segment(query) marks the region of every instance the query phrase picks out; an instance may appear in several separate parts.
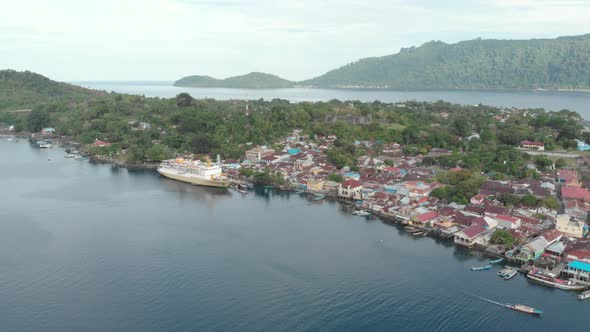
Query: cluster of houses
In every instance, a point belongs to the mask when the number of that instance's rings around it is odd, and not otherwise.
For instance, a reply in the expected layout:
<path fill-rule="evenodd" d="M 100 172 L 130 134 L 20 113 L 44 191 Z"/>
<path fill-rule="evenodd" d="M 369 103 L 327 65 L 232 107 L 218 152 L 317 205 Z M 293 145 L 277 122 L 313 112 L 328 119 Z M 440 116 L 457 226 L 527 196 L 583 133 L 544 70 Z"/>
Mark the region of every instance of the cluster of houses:
<path fill-rule="evenodd" d="M 279 142 L 278 146 L 284 146 L 280 151 L 264 146 L 257 146 L 247 151 L 243 162 L 231 161 L 226 165 L 233 165 L 225 171 L 232 177 L 240 177 L 239 168 L 244 167 L 279 173 L 292 188 L 331 195 L 340 200 L 353 202 L 360 208 L 385 218 L 411 224 L 429 230 L 433 234 L 452 239 L 456 245 L 470 247 L 493 248 L 494 252 L 505 256 L 515 262 L 529 263 L 544 256 L 565 260 L 576 260 L 590 263 L 590 241 L 585 240 L 588 233 L 587 217 L 590 210 L 590 191 L 584 186 L 575 170 L 563 169 L 544 174 L 537 180 L 527 179 L 500 181 L 487 180 L 481 187 L 478 194 L 471 198 L 468 204 L 462 205 L 454 203 L 448 204 L 430 195 L 433 190 L 444 185 L 436 181 L 435 169 L 421 166 L 424 156 L 405 157 L 401 145 L 396 143 L 380 144 L 376 158 L 367 156 L 359 158 L 355 171 L 345 167 L 339 171 L 329 163 L 325 151 L 331 148 L 336 139 L 334 135 L 316 137 L 312 144 L 296 130 L 291 136 Z M 504 193 L 520 196 L 531 195 L 540 200 L 549 197 L 562 199 L 562 208 L 553 210 L 542 207 L 528 207 L 524 205 L 505 207 L 496 199 L 496 195 Z M 515 249 L 492 244 L 492 236 L 499 228 L 509 232 L 520 243 Z M 452 153 L 442 149 L 432 149 L 427 156 L 434 157 Z M 544 149 L 541 142 L 523 142 L 527 148 Z M 377 149 L 371 142 L 355 142 L 372 149 Z M 343 181 L 335 182 L 332 174 L 337 174 Z M 460 171 L 460 168 L 450 168 L 449 172 Z"/>

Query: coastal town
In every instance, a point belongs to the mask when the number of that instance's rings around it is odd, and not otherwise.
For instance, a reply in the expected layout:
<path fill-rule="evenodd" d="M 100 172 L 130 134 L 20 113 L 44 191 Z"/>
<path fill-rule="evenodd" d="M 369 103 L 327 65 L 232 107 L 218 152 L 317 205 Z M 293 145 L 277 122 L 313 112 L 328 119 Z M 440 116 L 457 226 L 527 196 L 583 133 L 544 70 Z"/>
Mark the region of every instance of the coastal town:
<path fill-rule="evenodd" d="M 229 186 L 240 194 L 246 194 L 255 184 L 268 189 L 289 191 L 308 196 L 311 205 L 323 199 L 337 200 L 352 207 L 351 214 L 368 218 L 378 218 L 388 223 L 399 224 L 414 237 L 433 236 L 451 241 L 457 246 L 480 251 L 494 262 L 506 264 L 506 268 L 499 273 L 501 277 L 513 278 L 517 269 L 533 281 L 558 289 L 581 291 L 590 287 L 590 247 L 588 217 L 590 210 L 590 183 L 586 151 L 590 150 L 590 146 L 580 140 L 576 140 L 577 148 L 564 151 L 546 151 L 544 142 L 524 139 L 515 147 L 519 153 L 542 157 L 544 165 L 531 161 L 526 166 L 528 177 L 498 177 L 494 172 L 478 174 L 457 164 L 444 166 L 433 161 L 458 153 L 444 148 L 431 148 L 424 152 L 412 153 L 402 143 L 371 140 L 355 141 L 353 145 L 368 152 L 356 159 L 356 165 L 337 167 L 329 155 L 339 140 L 336 134 L 322 135 L 310 134 L 301 129 L 294 129 L 289 135 L 278 140 L 269 146 L 247 143 L 240 147 L 245 152 L 241 159 L 219 159 L 213 164 L 214 157 L 191 154 L 178 156 L 177 160 L 208 164 L 210 169 L 217 167 L 224 177 L 212 186 Z M 88 156 L 97 161 L 111 161 L 105 152 L 114 144 L 97 139 L 91 144 L 83 145 L 58 136 L 54 128 L 47 127 L 31 136 L 31 141 L 40 148 L 51 148 L 53 143 L 67 146 L 67 158 L 80 158 Z M 355 126 L 371 125 L 371 116 L 335 116 L 325 118 L 327 122 L 345 121 Z M 448 190 L 470 181 L 476 184 L 472 191 L 467 189 L 461 203 L 445 194 Z M 464 138 L 468 142 L 481 140 L 480 133 L 473 132 Z M 150 129 L 150 124 L 132 122 L 134 130 Z M 512 114 L 506 111 L 494 119 L 499 122 L 505 121 Z M 488 270 L 489 266 L 473 267 L 473 271 Z M 159 162 L 147 165 L 156 169 Z M 444 112 L 438 115 L 443 118 L 450 115 Z"/>

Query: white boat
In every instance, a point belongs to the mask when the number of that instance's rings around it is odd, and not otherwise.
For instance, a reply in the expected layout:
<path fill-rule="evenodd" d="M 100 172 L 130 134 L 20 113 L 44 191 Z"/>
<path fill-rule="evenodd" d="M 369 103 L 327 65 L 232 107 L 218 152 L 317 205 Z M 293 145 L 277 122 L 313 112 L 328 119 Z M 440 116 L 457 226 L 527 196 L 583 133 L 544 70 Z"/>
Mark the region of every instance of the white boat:
<path fill-rule="evenodd" d="M 363 210 L 357 210 L 359 211 L 354 211 L 352 214 L 356 216 L 367 216 L 371 215 L 371 213 L 367 211 Z"/>
<path fill-rule="evenodd" d="M 540 271 L 536 269 L 531 271 L 527 274 L 527 278 L 542 284 L 553 287 L 563 290 L 572 291 L 579 291 L 583 290 L 587 288 L 587 286 L 576 283 L 574 280 L 565 280 L 555 277 L 544 274 Z"/>
<path fill-rule="evenodd" d="M 157 170 L 162 176 L 175 180 L 202 186 L 227 188 L 231 182 L 223 173 L 219 156 L 217 156 L 217 163 L 213 164 L 209 159 L 204 163 L 200 161 L 190 161 L 179 158 L 176 159 L 163 161 L 160 165 Z"/>
<path fill-rule="evenodd" d="M 498 272 L 498 275 L 504 279 L 504 280 L 508 280 L 514 277 L 519 272 L 515 269 L 511 268 L 507 267 L 508 268 L 503 269 Z"/>
<path fill-rule="evenodd" d="M 590 290 L 588 290 L 583 292 L 577 295 L 578 299 L 579 300 L 584 300 L 590 298 Z"/>

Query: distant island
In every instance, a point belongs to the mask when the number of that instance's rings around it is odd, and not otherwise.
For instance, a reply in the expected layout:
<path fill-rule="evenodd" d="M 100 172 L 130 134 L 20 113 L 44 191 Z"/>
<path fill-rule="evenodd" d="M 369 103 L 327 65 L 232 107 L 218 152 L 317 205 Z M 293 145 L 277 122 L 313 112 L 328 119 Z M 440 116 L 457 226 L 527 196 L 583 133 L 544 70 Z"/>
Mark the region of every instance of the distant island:
<path fill-rule="evenodd" d="M 219 80 L 206 76 L 188 76 L 176 82 L 175 86 L 198 87 L 252 88 L 287 88 L 297 86 L 320 88 L 372 88 L 395 89 L 507 89 L 590 90 L 590 33 L 586 35 L 548 39 L 510 40 L 477 39 L 450 44 L 439 41 L 428 42 L 421 46 L 402 49 L 399 53 L 380 57 L 365 58 L 330 71 L 318 77 L 298 82 L 292 82 L 269 74 L 255 73 Z"/>
<path fill-rule="evenodd" d="M 294 82 L 281 78 L 275 75 L 257 72 L 253 72 L 245 75 L 231 77 L 224 79 L 218 79 L 208 76 L 204 76 L 198 75 L 188 76 L 174 82 L 174 86 L 185 87 L 210 88 L 231 88 L 254 89 L 265 89 L 290 88 L 294 86 Z"/>

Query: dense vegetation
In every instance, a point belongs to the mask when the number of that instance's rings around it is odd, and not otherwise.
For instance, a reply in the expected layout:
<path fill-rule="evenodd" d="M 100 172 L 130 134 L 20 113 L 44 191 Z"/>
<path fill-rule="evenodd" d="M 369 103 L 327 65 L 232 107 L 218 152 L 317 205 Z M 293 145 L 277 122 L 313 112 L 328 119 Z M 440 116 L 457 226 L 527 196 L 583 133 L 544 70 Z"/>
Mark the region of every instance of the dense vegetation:
<path fill-rule="evenodd" d="M 17 110 L 23 108 L 28 108 L 39 103 L 43 103 L 71 101 L 81 101 L 107 94 L 96 90 L 87 89 L 77 86 L 53 81 L 41 75 L 27 71 L 23 72 L 19 72 L 12 70 L 0 70 L 0 110 L 5 109 L 10 109 Z"/>
<path fill-rule="evenodd" d="M 0 108 L 0 123 L 13 124 L 20 130 L 38 131 L 42 127 L 53 126 L 60 135 L 66 135 L 84 144 L 92 143 L 97 139 L 114 143 L 109 149 L 90 149 L 93 154 L 109 154 L 130 162 L 157 161 L 175 153 L 220 154 L 225 158 L 239 158 L 253 144 L 273 145 L 278 138 L 286 136 L 293 129 L 303 129 L 305 134 L 326 136 L 333 134 L 338 137 L 327 157 L 338 167 L 347 166 L 355 170 L 359 156 L 380 154 L 385 144 L 397 142 L 403 145 L 405 155 L 425 155 L 433 148 L 448 148 L 452 154 L 436 157 L 424 157 L 425 166 L 462 167 L 467 173 L 439 179 L 448 185 L 442 195 L 450 200 L 465 201 L 474 193 L 473 188 L 482 181 L 481 172 L 498 179 L 509 177 L 537 177 L 539 173 L 529 166 L 533 165 L 542 170 L 552 163 L 542 157 L 532 158 L 513 148 L 523 139 L 539 140 L 545 143 L 547 149 L 573 149 L 576 145 L 573 139 L 581 137 L 580 115 L 571 111 L 547 112 L 540 110 L 518 110 L 504 111 L 494 107 L 452 104 L 444 102 L 429 103 L 412 101 L 401 104 L 333 100 L 328 102 L 306 103 L 291 103 L 284 100 L 218 101 L 209 99 L 197 100 L 183 92 L 175 98 L 165 99 L 112 93 L 108 94 L 84 89 L 62 90 L 61 95 L 32 99 L 26 96 L 41 96 L 41 92 L 60 84 L 30 73 L 20 73 L 22 82 L 33 78 L 36 84 L 24 84 L 6 97 L 24 108 L 32 108 L 31 112 L 6 112 L 7 107 Z M 372 116 L 373 122 L 367 125 L 353 125 L 345 121 L 325 122 L 326 115 L 368 115 Z M 370 141 L 372 146 L 359 145 L 357 141 Z M 480 134 L 480 139 L 466 139 L 474 133 Z M 268 180 L 260 177 L 260 183 Z"/>
<path fill-rule="evenodd" d="M 514 40 L 485 40 L 479 39 L 450 44 L 437 41 L 430 42 L 418 47 L 403 49 L 397 54 L 380 57 L 366 58 L 331 71 L 323 75 L 299 84 L 326 87 L 356 86 L 367 87 L 372 86 L 399 89 L 413 88 L 420 89 L 530 89 L 590 89 L 590 34 L 576 37 L 562 37 L 554 39 Z"/>
<path fill-rule="evenodd" d="M 264 89 L 287 88 L 293 87 L 293 82 L 286 80 L 274 75 L 263 73 L 253 72 L 245 75 L 231 77 L 224 79 L 218 79 L 208 76 L 201 76 L 197 75 L 193 76 L 188 76 L 176 81 L 174 84 L 175 86 L 186 87 L 215 88 L 233 88 L 256 89 Z"/>

